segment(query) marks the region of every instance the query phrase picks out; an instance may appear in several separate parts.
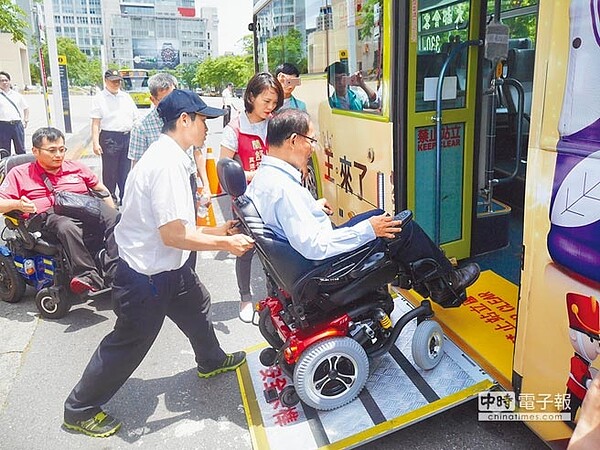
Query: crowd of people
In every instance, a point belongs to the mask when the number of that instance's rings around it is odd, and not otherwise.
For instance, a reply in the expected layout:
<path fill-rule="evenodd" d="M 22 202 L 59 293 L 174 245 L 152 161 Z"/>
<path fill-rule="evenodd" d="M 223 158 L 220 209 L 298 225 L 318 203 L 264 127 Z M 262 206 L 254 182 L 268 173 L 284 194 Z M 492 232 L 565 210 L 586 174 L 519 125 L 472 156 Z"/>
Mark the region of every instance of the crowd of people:
<path fill-rule="evenodd" d="M 55 233 L 73 261 L 70 289 L 75 293 L 98 290 L 110 284 L 116 320 L 113 330 L 101 341 L 78 382 L 64 403 L 64 428 L 95 437 L 107 437 L 117 432 L 122 423 L 102 409 L 138 367 L 156 339 L 167 316 L 185 333 L 194 352 L 198 377 L 205 378 L 236 369 L 246 361 L 244 351 L 226 352 L 221 347 L 210 318 L 211 295 L 195 273 L 195 251 L 224 250 L 236 256 L 235 269 L 240 298 L 239 317 L 243 322 L 252 322 L 255 302 L 250 285 L 250 272 L 254 248 L 254 239 L 239 232 L 235 219 L 214 227 L 196 227 L 197 188 L 210 195 L 203 151 L 209 119 L 224 118 L 220 157 L 236 159 L 242 165 L 248 185 L 247 196 L 253 201 L 265 224 L 307 259 L 321 260 L 353 251 L 380 238 L 397 239 L 391 255 L 399 264 L 407 265 L 422 258 L 433 258 L 441 269 L 438 277 L 427 281 L 431 299 L 444 307 L 460 307 L 461 301 L 453 294 L 471 285 L 479 275 L 479 267 L 473 263 L 456 270 L 415 221 L 405 224 L 380 210 L 369 211 L 336 228 L 330 220 L 331 208 L 326 199 L 315 200 L 301 182 L 309 159 L 319 142 L 305 104 L 292 93 L 301 83 L 298 69 L 293 64 L 283 63 L 273 73 L 258 73 L 249 80 L 243 95 L 244 110 L 234 108 L 233 84 L 228 83 L 222 94 L 223 108 L 210 108 L 195 92 L 179 89 L 177 79 L 166 72 L 153 75 L 148 82 L 153 109 L 141 119 L 130 97 L 121 90 L 118 70 L 104 73 L 105 88 L 94 96 L 91 111 L 93 152 L 102 157 L 102 181 L 81 162 L 65 160 L 65 135 L 51 126 L 37 130 L 32 137 L 33 162 L 12 169 L 0 186 L 0 213 L 17 210 L 27 214 L 43 214 L 49 231 Z M 10 89 L 10 75 L 0 71 L 0 146 L 25 154 L 23 130 L 28 121 L 28 108 L 23 98 Z M 328 101 L 332 107 L 350 109 L 379 108 L 379 96 L 356 74 L 354 81 L 342 65 L 335 63 L 327 69 L 329 83 L 335 88 Z M 54 200 L 47 179 L 55 188 L 83 194 L 92 191 L 104 194 L 101 219 L 86 223 L 53 212 Z M 586 448 L 586 439 L 597 439 L 600 381 L 594 380 L 591 396 L 584 404 L 571 448 Z M 102 236 L 109 263 L 107 273 L 100 274 L 83 238 L 88 231 Z"/>

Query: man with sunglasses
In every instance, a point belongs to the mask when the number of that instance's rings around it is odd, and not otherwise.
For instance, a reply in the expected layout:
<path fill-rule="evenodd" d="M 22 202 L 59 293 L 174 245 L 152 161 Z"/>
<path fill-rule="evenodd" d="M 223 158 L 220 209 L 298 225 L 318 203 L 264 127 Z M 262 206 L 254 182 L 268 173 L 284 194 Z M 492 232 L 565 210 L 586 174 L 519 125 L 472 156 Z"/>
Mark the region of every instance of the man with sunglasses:
<path fill-rule="evenodd" d="M 118 258 L 118 252 L 113 233 L 118 215 L 110 195 L 106 195 L 98 222 L 87 220 L 85 224 L 80 221 L 53 213 L 54 197 L 43 178 L 47 178 L 56 190 L 84 194 L 88 194 L 90 190 L 107 193 L 106 187 L 88 167 L 79 162 L 64 159 L 66 151 L 63 132 L 55 128 L 49 127 L 39 129 L 32 135 L 34 162 L 19 165 L 10 170 L 0 186 L 0 213 L 17 210 L 27 214 L 46 214 L 44 230 L 55 236 L 68 254 L 72 269 L 71 290 L 76 294 L 99 290 L 105 285 L 105 281 L 98 272 L 94 259 L 84 243 L 83 237 L 87 232 L 104 236 L 104 243 L 106 250 L 107 274 L 112 274 Z"/>
<path fill-rule="evenodd" d="M 446 308 L 459 306 L 463 302 L 456 295 L 475 282 L 479 275 L 479 265 L 471 263 L 460 269 L 454 269 L 449 261 L 415 221 L 403 223 L 381 210 L 374 210 L 356 216 L 340 227 L 334 227 L 328 216 L 332 214 L 331 208 L 325 199 L 315 200 L 307 189 L 301 186 L 301 172 L 318 143 L 313 125 L 307 113 L 293 109 L 285 109 L 275 115 L 268 123 L 269 154 L 264 156 L 260 165 L 247 189 L 247 195 L 253 202 L 263 221 L 278 236 L 287 240 L 294 249 L 307 259 L 321 260 L 338 255 L 351 252 L 380 238 L 394 239 L 390 249 L 391 258 L 403 267 L 408 267 L 413 263 L 428 258 L 434 260 L 439 267 L 436 276 L 425 283 L 432 300 Z"/>

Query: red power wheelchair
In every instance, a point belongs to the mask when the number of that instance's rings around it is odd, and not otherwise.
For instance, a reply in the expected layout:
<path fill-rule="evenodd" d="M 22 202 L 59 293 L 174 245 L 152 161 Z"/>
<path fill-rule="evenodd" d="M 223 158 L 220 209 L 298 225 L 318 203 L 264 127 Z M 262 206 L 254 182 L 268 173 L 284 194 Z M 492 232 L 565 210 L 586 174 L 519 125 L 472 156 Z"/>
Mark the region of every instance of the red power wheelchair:
<path fill-rule="evenodd" d="M 330 410 L 343 406 L 356 398 L 364 387 L 369 374 L 369 360 L 387 353 L 394 344 L 403 328 L 414 319 L 418 321 L 412 340 L 412 353 L 415 363 L 424 370 L 433 369 L 443 357 L 443 332 L 439 324 L 432 320 L 434 315 L 428 300 L 406 313 L 393 326 L 390 316 L 395 304 L 388 290 L 388 283 L 395 280 L 403 287 L 423 290 L 423 284 L 435 271 L 436 263 L 432 260 L 422 260 L 408 268 L 401 267 L 389 257 L 389 247 L 394 242 L 380 239 L 353 252 L 320 261 L 307 260 L 265 225 L 251 200 L 245 196 L 246 182 L 242 167 L 235 160 L 223 159 L 216 165 L 221 185 L 232 198 L 233 211 L 244 232 L 253 238 L 266 275 L 268 296 L 257 305 L 258 320 L 254 322 L 269 345 L 260 353 L 260 363 L 266 366 L 278 365 L 293 380 L 293 384 L 278 392 L 274 389 L 264 391 L 267 402 L 278 400 L 285 406 L 293 406 L 300 401 L 315 409 Z"/>

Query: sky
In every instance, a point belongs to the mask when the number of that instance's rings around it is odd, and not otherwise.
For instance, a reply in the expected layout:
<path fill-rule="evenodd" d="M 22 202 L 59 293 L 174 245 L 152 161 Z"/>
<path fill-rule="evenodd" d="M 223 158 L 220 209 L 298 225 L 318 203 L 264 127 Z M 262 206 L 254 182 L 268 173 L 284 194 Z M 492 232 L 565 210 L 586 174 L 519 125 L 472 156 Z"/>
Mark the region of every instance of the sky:
<path fill-rule="evenodd" d="M 233 52 L 238 55 L 242 50 L 242 46 L 238 42 L 242 37 L 250 33 L 247 26 L 252 20 L 253 0 L 196 0 L 196 8 L 205 7 L 217 7 L 219 16 L 219 33 L 218 37 L 219 55 L 223 55 L 226 52 Z"/>

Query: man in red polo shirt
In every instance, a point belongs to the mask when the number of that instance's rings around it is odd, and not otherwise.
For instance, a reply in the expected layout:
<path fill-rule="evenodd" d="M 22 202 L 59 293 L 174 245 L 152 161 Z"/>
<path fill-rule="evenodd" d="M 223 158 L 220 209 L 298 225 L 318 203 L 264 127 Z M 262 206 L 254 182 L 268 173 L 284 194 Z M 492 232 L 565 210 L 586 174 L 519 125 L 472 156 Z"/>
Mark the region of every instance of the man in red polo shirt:
<path fill-rule="evenodd" d="M 98 223 L 83 223 L 72 218 L 55 214 L 52 208 L 54 204 L 54 196 L 44 182 L 44 173 L 56 190 L 85 194 L 90 189 L 97 191 L 108 191 L 98 178 L 88 167 L 77 161 L 64 160 L 66 151 L 63 132 L 55 128 L 39 128 L 32 136 L 33 147 L 32 152 L 36 160 L 28 164 L 24 164 L 14 167 L 7 175 L 0 187 L 0 213 L 16 210 L 26 213 L 47 213 L 45 221 L 45 229 L 56 236 L 69 256 L 73 277 L 70 283 L 71 290 L 77 294 L 101 289 L 104 285 L 104 280 L 98 272 L 92 256 L 82 240 L 85 233 L 103 234 L 107 258 L 107 273 L 111 273 L 118 257 L 117 247 L 113 235 L 113 230 L 117 222 L 118 215 L 110 195 L 106 197 Z"/>

